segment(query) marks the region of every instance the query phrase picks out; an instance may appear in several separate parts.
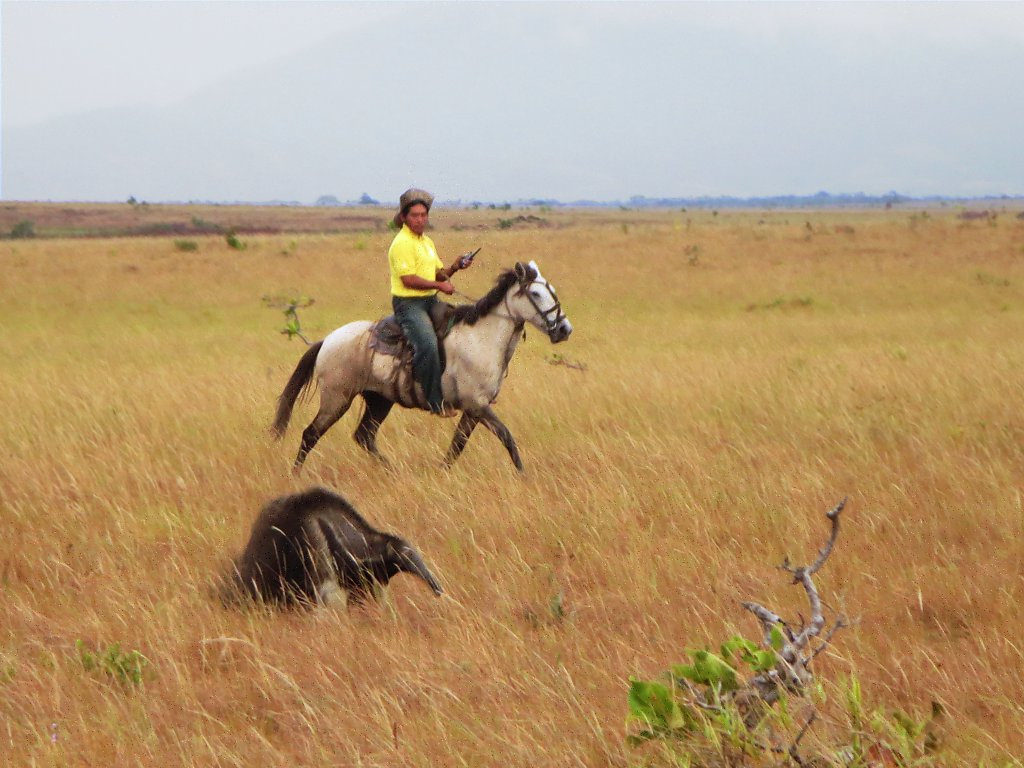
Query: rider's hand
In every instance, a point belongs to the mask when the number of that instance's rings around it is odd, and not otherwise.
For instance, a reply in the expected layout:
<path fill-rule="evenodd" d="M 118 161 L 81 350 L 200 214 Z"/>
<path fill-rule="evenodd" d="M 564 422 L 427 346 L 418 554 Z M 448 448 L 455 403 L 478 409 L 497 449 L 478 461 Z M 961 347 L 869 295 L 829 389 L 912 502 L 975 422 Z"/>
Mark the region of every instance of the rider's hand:
<path fill-rule="evenodd" d="M 438 290 L 447 295 L 450 295 L 454 293 L 454 288 L 450 281 L 437 282 L 437 290 Z"/>

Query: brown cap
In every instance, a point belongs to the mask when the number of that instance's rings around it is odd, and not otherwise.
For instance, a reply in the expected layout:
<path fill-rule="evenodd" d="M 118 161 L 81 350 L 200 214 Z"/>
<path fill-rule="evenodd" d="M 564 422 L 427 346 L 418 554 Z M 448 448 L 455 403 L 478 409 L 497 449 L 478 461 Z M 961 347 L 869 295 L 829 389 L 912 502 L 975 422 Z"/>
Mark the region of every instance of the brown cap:
<path fill-rule="evenodd" d="M 402 222 L 400 219 L 412 206 L 418 203 L 424 205 L 429 210 L 433 202 L 433 195 L 423 189 L 411 188 L 405 191 L 400 197 L 400 202 L 399 209 L 394 218 L 394 222 L 397 226 L 401 226 Z"/>

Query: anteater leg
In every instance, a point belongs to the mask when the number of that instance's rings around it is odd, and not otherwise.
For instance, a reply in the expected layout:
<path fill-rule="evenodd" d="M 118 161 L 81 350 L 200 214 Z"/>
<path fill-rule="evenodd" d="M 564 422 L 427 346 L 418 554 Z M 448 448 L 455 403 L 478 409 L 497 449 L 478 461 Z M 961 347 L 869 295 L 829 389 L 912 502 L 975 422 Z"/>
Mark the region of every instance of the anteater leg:
<path fill-rule="evenodd" d="M 351 399 L 331 401 L 326 395 L 321 401 L 320 409 L 316 416 L 303 432 L 301 445 L 297 455 L 293 469 L 294 474 L 298 474 L 308 454 L 325 432 L 346 413 L 351 403 Z"/>
<path fill-rule="evenodd" d="M 473 430 L 480 420 L 479 417 L 472 415 L 468 412 L 464 412 L 455 431 L 451 445 L 445 458 L 445 466 L 451 466 L 461 454 Z"/>
<path fill-rule="evenodd" d="M 394 404 L 391 400 L 378 393 L 371 391 L 364 391 L 362 394 L 366 404 L 365 410 L 353 437 L 356 443 L 387 465 L 387 461 L 379 451 L 376 444 L 376 435 L 382 423 L 388 415 Z"/>
<path fill-rule="evenodd" d="M 524 469 L 515 441 L 507 427 L 501 421 L 489 406 L 483 410 L 480 419 L 483 424 L 499 438 L 507 450 L 517 470 L 522 473 Z"/>

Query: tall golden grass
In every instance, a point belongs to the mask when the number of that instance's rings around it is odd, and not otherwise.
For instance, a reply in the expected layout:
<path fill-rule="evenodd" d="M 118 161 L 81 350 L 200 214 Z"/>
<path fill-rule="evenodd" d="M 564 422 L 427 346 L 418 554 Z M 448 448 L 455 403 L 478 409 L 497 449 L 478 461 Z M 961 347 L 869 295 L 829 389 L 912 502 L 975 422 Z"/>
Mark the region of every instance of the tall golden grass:
<path fill-rule="evenodd" d="M 396 409 L 378 440 L 397 468 L 387 474 L 350 441 L 357 408 L 323 438 L 299 480 L 287 473 L 313 404 L 301 405 L 282 444 L 267 436 L 274 401 L 304 347 L 276 333 L 284 318 L 260 297 L 305 292 L 317 302 L 301 313 L 304 331 L 318 338 L 350 319 L 378 317 L 387 310 L 386 232 L 248 237 L 246 251 L 231 250 L 220 237 L 200 238 L 197 252 L 177 252 L 170 238 L 0 242 L 0 451 L 0 754 L 4 765 L 628 766 L 642 759 L 624 745 L 628 676 L 653 677 L 693 647 L 760 630 L 738 601 L 754 598 L 794 618 L 807 604 L 774 567 L 785 554 L 806 561 L 826 536 L 825 510 L 849 494 L 843 533 L 819 583 L 831 607 L 860 618 L 818 662 L 823 680 L 859 676 L 869 704 L 924 713 L 937 700 L 949 714 L 943 745 L 945 765 L 1001 764 L 1024 755 L 1024 621 L 1018 604 L 1024 596 L 1024 224 L 1011 217 L 963 223 L 949 214 L 843 212 L 550 214 L 548 228 L 483 229 L 456 212 L 437 211 L 435 241 L 446 256 L 484 245 L 476 266 L 456 279 L 460 291 L 479 296 L 516 259 L 536 259 L 557 288 L 576 333 L 558 348 L 533 330 L 513 361 L 496 409 L 517 438 L 528 472 L 519 478 L 494 436 L 480 430 L 451 472 L 439 466 L 455 422 Z M 394 580 L 387 603 L 343 612 L 226 610 L 210 595 L 211 584 L 267 499 L 314 483 L 337 489 L 378 527 L 403 534 L 419 547 L 448 590 L 440 600 L 411 577 Z M 83 664 L 77 640 L 88 650 L 139 650 L 149 662 L 139 686 Z"/>

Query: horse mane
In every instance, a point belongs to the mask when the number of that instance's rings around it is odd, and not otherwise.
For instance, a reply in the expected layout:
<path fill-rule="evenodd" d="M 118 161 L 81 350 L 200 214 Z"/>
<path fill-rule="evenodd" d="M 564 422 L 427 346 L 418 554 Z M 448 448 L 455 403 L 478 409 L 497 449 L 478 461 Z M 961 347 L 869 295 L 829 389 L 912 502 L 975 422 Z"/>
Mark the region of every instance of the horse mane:
<path fill-rule="evenodd" d="M 500 274 L 494 286 L 484 296 L 474 303 L 454 306 L 451 317 L 452 323 L 464 323 L 468 325 L 474 325 L 480 318 L 485 316 L 500 304 L 510 289 L 519 279 L 516 269 L 512 268 L 505 271 Z M 530 267 L 523 264 L 527 277 L 532 280 L 536 278 L 536 272 Z"/>

